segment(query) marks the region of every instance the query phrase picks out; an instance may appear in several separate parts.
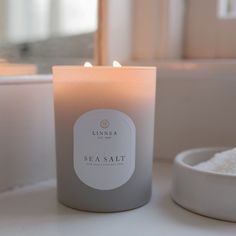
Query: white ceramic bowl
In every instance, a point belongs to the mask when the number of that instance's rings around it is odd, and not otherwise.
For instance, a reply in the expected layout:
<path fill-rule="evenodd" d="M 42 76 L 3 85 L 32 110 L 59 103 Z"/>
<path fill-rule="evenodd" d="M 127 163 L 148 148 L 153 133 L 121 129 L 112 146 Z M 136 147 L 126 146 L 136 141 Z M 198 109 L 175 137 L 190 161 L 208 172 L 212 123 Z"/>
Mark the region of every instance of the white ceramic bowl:
<path fill-rule="evenodd" d="M 4 191 L 13 188 L 46 180 L 55 176 L 55 166 L 54 133 L 53 100 L 53 93 L 51 75 L 33 75 L 31 76 L 22 76 L 0 77 L 0 191 Z"/>
<path fill-rule="evenodd" d="M 178 204 L 189 210 L 199 214 L 218 219 L 236 222 L 236 175 L 215 173 L 216 172 L 207 172 L 194 168 L 194 165 L 210 158 L 216 153 L 225 150 L 229 148 L 214 147 L 216 148 L 202 148 L 185 151 L 177 155 L 174 162 L 172 186 L 172 199 Z"/>

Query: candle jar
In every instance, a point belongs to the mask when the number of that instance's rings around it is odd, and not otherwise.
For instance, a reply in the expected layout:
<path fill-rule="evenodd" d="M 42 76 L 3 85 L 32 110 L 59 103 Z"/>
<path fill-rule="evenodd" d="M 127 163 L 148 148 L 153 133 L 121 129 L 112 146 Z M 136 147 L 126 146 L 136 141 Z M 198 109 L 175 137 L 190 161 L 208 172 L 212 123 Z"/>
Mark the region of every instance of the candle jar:
<path fill-rule="evenodd" d="M 128 210 L 144 205 L 150 200 L 151 193 L 154 129 L 156 78 L 156 67 L 106 67 L 54 66 L 53 71 L 54 101 L 55 117 L 58 197 L 60 202 L 70 207 L 82 210 L 98 212 L 111 212 Z"/>

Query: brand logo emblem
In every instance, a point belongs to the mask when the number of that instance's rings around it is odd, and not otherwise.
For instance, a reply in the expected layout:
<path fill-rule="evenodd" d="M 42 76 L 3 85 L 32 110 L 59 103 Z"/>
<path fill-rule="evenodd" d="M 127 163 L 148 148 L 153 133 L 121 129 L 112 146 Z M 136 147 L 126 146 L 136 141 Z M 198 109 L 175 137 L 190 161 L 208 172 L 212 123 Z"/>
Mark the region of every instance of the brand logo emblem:
<path fill-rule="evenodd" d="M 100 127 L 104 129 L 108 128 L 110 126 L 110 122 L 106 119 L 102 120 L 100 122 Z"/>

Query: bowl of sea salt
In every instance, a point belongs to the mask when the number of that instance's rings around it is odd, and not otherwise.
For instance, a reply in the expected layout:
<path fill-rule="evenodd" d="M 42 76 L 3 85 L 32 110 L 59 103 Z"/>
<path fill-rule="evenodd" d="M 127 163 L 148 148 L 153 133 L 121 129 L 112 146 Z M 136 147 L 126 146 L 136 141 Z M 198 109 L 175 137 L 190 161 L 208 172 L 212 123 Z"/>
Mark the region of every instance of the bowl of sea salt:
<path fill-rule="evenodd" d="M 203 148 L 188 150 L 181 153 L 176 156 L 173 167 L 172 190 L 171 192 L 172 198 L 176 203 L 186 209 L 199 214 L 217 219 L 236 222 L 236 148 L 231 149 L 219 147 L 215 147 L 213 148 Z"/>

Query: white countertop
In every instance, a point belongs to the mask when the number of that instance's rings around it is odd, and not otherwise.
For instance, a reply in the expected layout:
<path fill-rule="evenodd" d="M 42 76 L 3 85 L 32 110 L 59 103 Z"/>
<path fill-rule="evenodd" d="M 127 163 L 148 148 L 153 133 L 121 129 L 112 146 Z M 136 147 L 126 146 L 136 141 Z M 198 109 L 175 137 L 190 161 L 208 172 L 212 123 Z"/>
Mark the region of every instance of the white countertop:
<path fill-rule="evenodd" d="M 232 223 L 215 220 L 192 213 L 185 210 L 174 203 L 170 198 L 171 170 L 171 165 L 168 163 L 161 163 L 159 162 L 154 164 L 153 192 L 151 202 L 143 207 L 130 211 L 119 213 L 92 213 L 77 211 L 66 207 L 58 203 L 56 199 L 56 185 L 55 180 L 53 180 L 22 188 L 0 194 L 0 235 L 21 236 L 39 236 L 45 236 L 84 235 L 88 236 L 93 235 L 111 236 L 132 235 L 138 236 L 149 235 L 187 235 L 196 236 L 219 235 L 236 236 L 236 223 Z"/>

